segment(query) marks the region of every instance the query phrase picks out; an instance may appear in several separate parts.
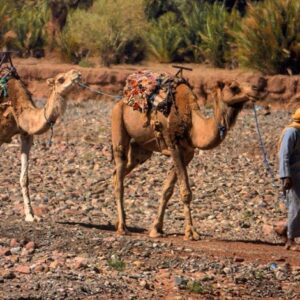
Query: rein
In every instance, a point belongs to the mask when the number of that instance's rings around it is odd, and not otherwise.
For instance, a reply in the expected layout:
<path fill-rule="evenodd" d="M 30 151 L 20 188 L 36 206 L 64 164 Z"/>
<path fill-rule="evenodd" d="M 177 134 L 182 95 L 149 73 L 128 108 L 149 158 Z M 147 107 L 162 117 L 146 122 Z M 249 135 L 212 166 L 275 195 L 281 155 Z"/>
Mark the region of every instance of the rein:
<path fill-rule="evenodd" d="M 257 107 L 253 102 L 253 110 L 256 127 L 258 138 L 260 148 L 263 155 L 263 163 L 267 172 L 270 176 L 272 180 L 272 185 L 275 189 L 276 188 L 278 187 L 275 182 L 275 179 L 273 171 L 269 161 L 266 149 L 264 145 L 264 144 L 261 132 L 259 125 L 257 113 Z"/>
<path fill-rule="evenodd" d="M 116 100 L 121 100 L 122 98 L 122 96 L 118 95 L 114 95 L 103 92 L 99 90 L 96 90 L 91 88 L 87 85 L 79 81 L 77 81 L 77 83 L 81 88 L 85 88 L 96 94 L 100 94 L 101 95 L 110 97 Z"/>
<path fill-rule="evenodd" d="M 44 108 L 44 116 L 46 121 L 50 128 L 50 134 L 47 144 L 48 144 L 48 148 L 50 148 L 52 145 L 52 140 L 54 133 L 54 128 L 55 122 L 49 120 L 46 115 L 46 105 Z"/>

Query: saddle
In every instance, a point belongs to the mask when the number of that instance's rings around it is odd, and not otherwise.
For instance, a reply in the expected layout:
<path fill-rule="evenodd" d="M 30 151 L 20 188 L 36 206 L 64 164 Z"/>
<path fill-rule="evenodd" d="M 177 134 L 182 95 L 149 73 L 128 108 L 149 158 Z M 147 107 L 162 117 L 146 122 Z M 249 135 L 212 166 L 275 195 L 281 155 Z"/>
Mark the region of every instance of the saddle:
<path fill-rule="evenodd" d="M 124 98 L 123 102 L 127 105 L 131 106 L 133 110 L 136 110 L 146 114 L 149 118 L 147 122 L 144 125 L 145 128 L 151 124 L 156 134 L 156 139 L 160 148 L 164 148 L 165 143 L 167 148 L 177 140 L 183 138 L 187 130 L 191 126 L 190 122 L 191 118 L 190 117 L 191 111 L 185 99 L 175 99 L 176 89 L 180 84 L 184 84 L 192 89 L 192 88 L 188 81 L 181 76 L 177 76 L 178 73 L 174 76 L 167 73 L 157 73 L 146 70 L 134 73 L 128 76 L 124 90 Z M 150 111 L 158 112 L 159 110 L 168 120 L 167 128 L 163 128 L 161 123 L 155 120 L 155 113 L 154 115 L 154 119 L 150 120 Z"/>
<path fill-rule="evenodd" d="M 154 72 L 147 70 L 143 71 L 139 71 L 128 76 L 123 92 L 124 94 L 124 103 L 130 106 L 135 110 L 146 113 L 152 110 L 161 112 L 167 117 L 170 112 L 172 104 L 174 104 L 174 96 L 177 86 L 182 83 L 188 83 L 184 78 L 170 75 L 170 74 L 164 72 L 160 73 Z"/>

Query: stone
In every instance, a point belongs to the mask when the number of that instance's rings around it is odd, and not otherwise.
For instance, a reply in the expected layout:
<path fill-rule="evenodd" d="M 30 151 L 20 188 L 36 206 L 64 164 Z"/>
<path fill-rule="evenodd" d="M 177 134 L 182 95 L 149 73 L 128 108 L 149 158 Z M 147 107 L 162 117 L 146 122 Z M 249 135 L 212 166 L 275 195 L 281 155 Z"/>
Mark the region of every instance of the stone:
<path fill-rule="evenodd" d="M 276 233 L 281 236 L 286 236 L 287 234 L 287 225 L 286 221 L 281 221 L 274 224 L 274 229 L 275 233 Z"/>
<path fill-rule="evenodd" d="M 146 280 L 141 280 L 139 283 L 139 285 L 143 288 L 149 289 L 149 285 Z"/>
<path fill-rule="evenodd" d="M 243 262 L 244 260 L 244 258 L 240 257 L 234 257 L 234 262 Z"/>
<path fill-rule="evenodd" d="M 33 210 L 35 215 L 39 217 L 42 217 L 43 215 L 47 215 L 49 211 L 48 207 L 43 205 L 43 206 L 34 207 Z"/>
<path fill-rule="evenodd" d="M 74 267 L 75 269 L 79 269 L 87 267 L 88 264 L 88 260 L 86 258 L 82 257 L 75 257 L 74 260 Z"/>
<path fill-rule="evenodd" d="M 15 239 L 12 239 L 10 242 L 10 247 L 15 247 L 19 246 L 19 242 Z"/>
<path fill-rule="evenodd" d="M 267 224 L 263 224 L 262 229 L 264 235 L 268 237 L 269 236 L 273 235 L 274 233 L 274 227 L 271 225 Z"/>
<path fill-rule="evenodd" d="M 2 276 L 3 276 L 4 279 L 13 279 L 17 276 L 13 273 L 15 272 L 9 271 L 5 271 Z"/>
<path fill-rule="evenodd" d="M 7 256 L 11 255 L 11 253 L 10 248 L 6 247 L 1 247 L 0 250 L 0 256 Z"/>
<path fill-rule="evenodd" d="M 32 241 L 28 242 L 25 246 L 25 249 L 28 250 L 34 250 L 36 246 L 34 242 Z"/>
<path fill-rule="evenodd" d="M 15 267 L 14 271 L 18 273 L 25 274 L 30 274 L 31 272 L 30 267 L 27 265 L 20 265 L 16 267 Z"/>
<path fill-rule="evenodd" d="M 175 276 L 174 281 L 175 288 L 181 289 L 185 289 L 187 285 L 188 281 L 187 279 L 181 276 Z"/>
<path fill-rule="evenodd" d="M 15 247 L 14 247 L 10 249 L 11 254 L 14 254 L 12 255 L 16 254 L 20 253 L 20 252 L 22 248 L 19 246 Z"/>

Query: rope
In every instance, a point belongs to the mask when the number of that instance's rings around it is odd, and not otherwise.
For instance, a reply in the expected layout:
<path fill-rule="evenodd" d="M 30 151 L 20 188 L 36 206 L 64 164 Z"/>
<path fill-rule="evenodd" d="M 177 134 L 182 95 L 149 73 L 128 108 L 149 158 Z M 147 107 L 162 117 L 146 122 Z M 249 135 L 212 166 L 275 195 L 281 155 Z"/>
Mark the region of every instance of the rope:
<path fill-rule="evenodd" d="M 52 141 L 54 133 L 54 126 L 55 122 L 52 121 L 48 121 L 50 120 L 46 117 L 46 110 L 44 107 L 44 116 L 48 125 L 49 125 L 50 129 L 50 136 L 47 143 L 49 149 L 52 145 Z"/>
<path fill-rule="evenodd" d="M 118 100 L 122 99 L 122 96 L 118 95 L 114 95 L 103 92 L 99 90 L 96 90 L 91 88 L 87 85 L 81 82 L 77 82 L 77 83 L 80 87 L 85 88 L 89 90 L 94 93 L 110 97 L 116 99 L 114 100 Z"/>
<path fill-rule="evenodd" d="M 255 104 L 253 104 L 254 120 L 255 118 L 256 129 L 258 136 L 259 143 L 263 156 L 263 162 L 266 170 L 270 176 L 272 180 L 272 186 L 277 189 L 277 185 L 275 183 L 274 174 L 267 156 L 267 151 L 266 151 L 262 137 L 261 131 L 260 131 L 257 113 L 257 109 Z"/>

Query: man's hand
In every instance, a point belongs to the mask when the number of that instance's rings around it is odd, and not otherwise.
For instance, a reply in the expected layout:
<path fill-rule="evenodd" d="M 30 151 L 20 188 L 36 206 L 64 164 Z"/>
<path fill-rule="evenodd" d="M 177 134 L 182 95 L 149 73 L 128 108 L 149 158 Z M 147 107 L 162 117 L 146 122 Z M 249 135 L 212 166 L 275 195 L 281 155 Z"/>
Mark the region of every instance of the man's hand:
<path fill-rule="evenodd" d="M 291 189 L 293 185 L 291 177 L 287 177 L 282 179 L 282 184 L 283 192 L 284 192 Z"/>

